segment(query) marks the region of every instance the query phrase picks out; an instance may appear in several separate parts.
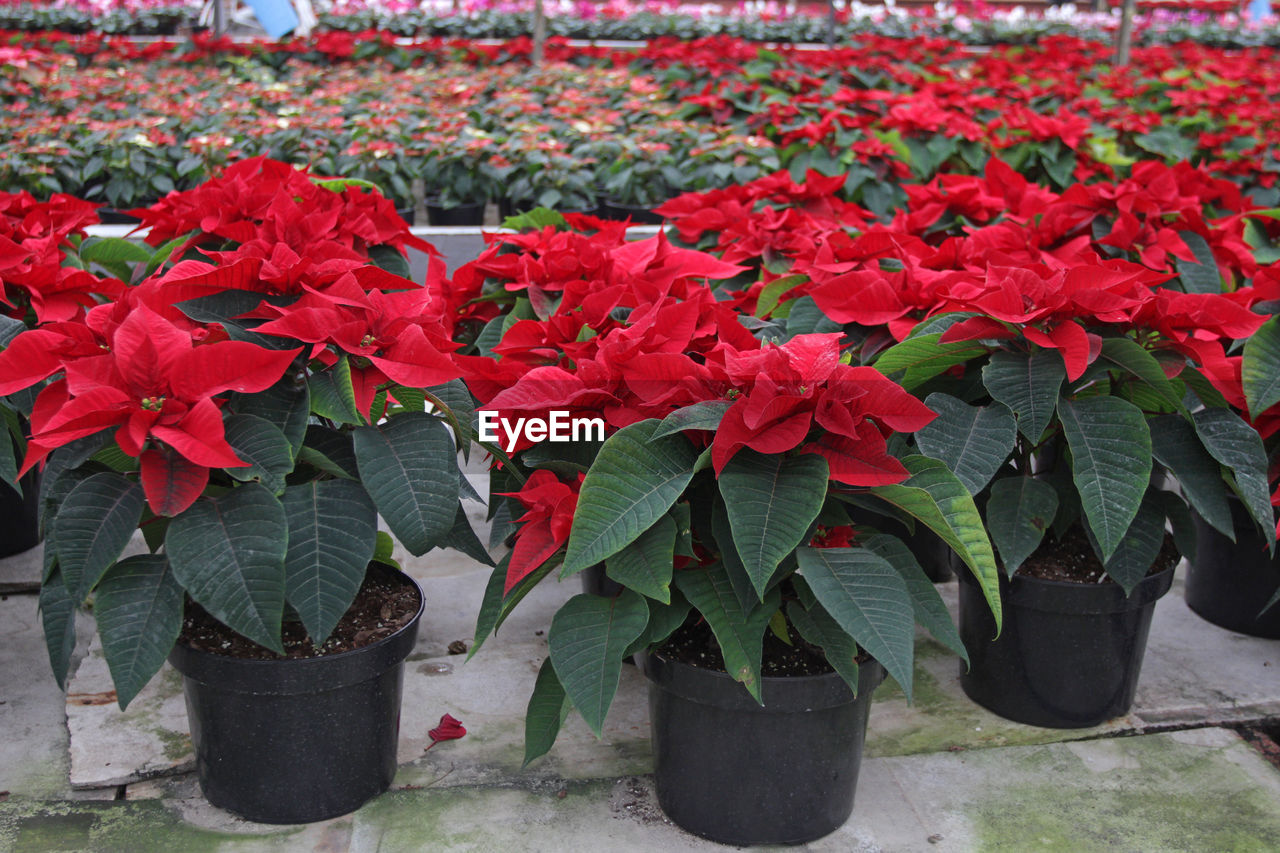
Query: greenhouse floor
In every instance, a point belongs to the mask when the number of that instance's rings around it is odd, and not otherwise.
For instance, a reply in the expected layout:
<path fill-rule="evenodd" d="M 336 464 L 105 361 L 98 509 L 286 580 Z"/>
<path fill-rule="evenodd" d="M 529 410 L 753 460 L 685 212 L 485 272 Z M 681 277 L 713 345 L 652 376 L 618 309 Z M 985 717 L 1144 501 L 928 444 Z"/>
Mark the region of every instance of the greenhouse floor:
<path fill-rule="evenodd" d="M 557 605 L 579 589 L 576 581 L 539 587 L 471 661 L 449 651 L 471 643 L 472 625 L 489 569 L 453 553 L 401 558 L 428 593 L 420 638 L 406 668 L 399 769 L 393 790 L 346 817 L 298 828 L 250 824 L 205 803 L 196 786 L 179 677 L 167 666 L 124 713 L 119 711 L 89 615 L 79 618 L 80 652 L 65 696 L 50 677 L 36 606 L 40 548 L 0 562 L 0 851 L 454 851 L 671 851 L 716 849 L 667 822 L 652 791 L 646 686 L 640 673 L 627 666 L 601 741 L 572 716 L 551 753 L 522 772 L 523 711 L 546 646 L 543 634 Z M 840 830 L 805 849 L 850 851 L 1275 851 L 1280 843 L 1280 750 L 1270 736 L 1280 737 L 1280 643 L 1235 635 L 1202 621 L 1186 607 L 1179 583 L 1158 605 L 1134 713 L 1094 729 L 1059 731 L 1014 725 L 978 708 L 959 691 L 957 659 L 925 637 L 919 643 L 913 707 L 890 682 L 876 692 L 854 815 Z M 426 750 L 430 730 L 446 712 L 464 722 L 469 734 Z M 940 587 L 954 607 L 955 581 Z"/>

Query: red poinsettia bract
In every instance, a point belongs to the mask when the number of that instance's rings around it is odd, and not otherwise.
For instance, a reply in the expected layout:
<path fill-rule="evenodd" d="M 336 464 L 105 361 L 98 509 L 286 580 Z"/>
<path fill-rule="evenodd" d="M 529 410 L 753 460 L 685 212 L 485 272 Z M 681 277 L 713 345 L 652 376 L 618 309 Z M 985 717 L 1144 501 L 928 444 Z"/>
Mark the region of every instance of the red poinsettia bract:
<path fill-rule="evenodd" d="M 271 351 L 247 342 L 224 341 L 196 346 L 191 334 L 140 304 L 110 334 L 103 354 L 74 359 L 64 365 L 64 376 L 44 389 L 38 396 L 31 419 L 32 436 L 22 471 L 29 470 L 54 450 L 77 439 L 115 427 L 115 439 L 122 450 L 141 461 L 141 479 L 150 506 L 157 514 L 174 515 L 188 507 L 204 489 L 210 468 L 241 467 L 245 464 L 226 440 L 221 412 L 215 396 L 227 391 L 258 392 L 276 383 L 301 349 Z"/>

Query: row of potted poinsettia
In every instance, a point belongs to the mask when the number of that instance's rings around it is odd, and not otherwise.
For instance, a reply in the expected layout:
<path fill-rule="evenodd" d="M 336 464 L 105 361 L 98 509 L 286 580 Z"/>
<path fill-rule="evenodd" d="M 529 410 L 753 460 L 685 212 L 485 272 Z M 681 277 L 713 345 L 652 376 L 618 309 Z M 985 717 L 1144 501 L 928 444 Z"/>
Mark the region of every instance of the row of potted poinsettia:
<path fill-rule="evenodd" d="M 999 714 L 1041 725 L 1090 725 L 1128 709 L 1153 600 L 1168 589 L 1177 552 L 1193 553 L 1191 513 L 1244 548 L 1231 509 L 1273 535 L 1262 433 L 1275 406 L 1276 325 L 1260 313 L 1275 296 L 1276 278 L 1253 254 L 1277 232 L 1269 212 L 1251 212 L 1232 186 L 1185 168 L 1051 194 L 994 163 L 986 175 L 911 188 L 909 207 L 887 225 L 838 197 L 843 179 L 774 177 L 669 203 L 674 235 L 629 242 L 623 224 L 534 213 L 449 279 L 434 261 L 424 286 L 407 280 L 400 249 L 414 242 L 385 202 L 356 183 L 318 181 L 283 164 L 250 160 L 190 193 L 171 195 L 145 215 L 151 247 L 82 238 L 86 207 L 9 200 L 3 274 L 8 315 L 0 381 L 15 436 L 29 436 L 22 471 L 42 462 L 46 574 L 41 601 L 55 672 L 65 675 L 77 606 L 90 596 L 122 706 L 169 657 L 185 675 L 202 785 L 212 801 L 261 820 L 296 821 L 345 812 L 390 784 L 400 672 L 423 601 L 407 578 L 375 566 L 390 558 L 377 514 L 412 554 L 443 546 L 489 561 L 458 502 L 470 492 L 456 459 L 476 438 L 475 404 L 513 423 L 559 413 L 601 421 L 599 440 L 540 444 L 513 430 L 491 442 L 493 541 L 512 540 L 479 607 L 477 648 L 548 574 L 604 576 L 556 613 L 528 711 L 526 759 L 545 753 L 572 708 L 599 734 L 626 659 L 640 652 L 652 689 L 659 800 L 681 826 L 723 841 L 796 841 L 824 834 L 849 816 L 869 698 L 886 670 L 909 693 L 916 621 L 961 656 L 966 691 Z M 903 536 L 913 527 L 930 530 L 964 566 L 959 632 L 921 565 L 937 558 Z M 325 713 L 282 714 L 280 694 L 338 687 Z M 296 719 L 315 743 L 330 723 L 340 755 L 298 755 L 288 727 Z M 791 739 L 762 777 L 757 738 L 781 730 Z M 340 792 L 326 789 L 335 761 L 357 776 Z M 1045 623 L 1082 633 L 1079 644 L 1039 633 Z M 1049 661 L 1024 657 L 1037 644 L 1054 644 Z M 353 713 L 381 707 L 383 721 L 356 722 Z M 1243 364 L 1223 344 L 1248 337 Z M 137 529 L 148 547 L 122 558 Z M 706 791 L 741 794 L 707 804 Z"/>
<path fill-rule="evenodd" d="M 270 52 L 264 44 L 115 43 L 56 47 L 31 38 L 0 55 L 0 188 L 42 195 L 65 191 L 124 211 L 197 184 L 235 159 L 261 154 L 376 183 L 404 209 L 415 207 L 418 181 L 433 216 L 482 211 L 489 198 L 515 211 L 544 206 L 581 212 L 616 204 L 648 207 L 683 192 L 740 184 L 785 167 L 798 177 L 808 168 L 846 176 L 846 196 L 882 215 L 906 201 L 899 184 L 930 179 L 938 173 L 978 172 L 992 155 L 1048 187 L 1127 176 L 1137 162 L 1155 157 L 1204 163 L 1215 175 L 1230 176 L 1272 205 L 1280 202 L 1267 142 L 1280 124 L 1280 110 L 1267 95 L 1277 84 L 1273 51 L 1233 52 L 1191 45 L 1137 51 L 1129 74 L 1113 75 L 1108 48 L 1068 40 L 973 55 L 960 45 L 928 39 L 870 40 L 834 51 L 766 50 L 731 39 L 652 44 L 642 49 L 569 49 L 538 70 L 494 45 L 419 46 L 400 58 L 368 58 L 386 39 L 371 38 L 332 52 Z M 75 125 L 88 130 L 70 140 L 65 128 Z M 419 97 L 424 88 L 443 93 L 432 100 Z M 60 49 L 92 61 L 85 68 Z"/>

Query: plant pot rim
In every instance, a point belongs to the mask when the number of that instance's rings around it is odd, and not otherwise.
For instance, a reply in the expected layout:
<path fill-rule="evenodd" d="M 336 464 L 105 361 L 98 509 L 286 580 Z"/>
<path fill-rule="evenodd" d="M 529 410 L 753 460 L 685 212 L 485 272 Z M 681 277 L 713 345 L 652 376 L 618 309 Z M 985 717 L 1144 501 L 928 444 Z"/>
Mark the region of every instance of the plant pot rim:
<path fill-rule="evenodd" d="M 787 676 L 760 676 L 761 694 L 765 705 L 758 704 L 742 684 L 725 672 L 695 666 L 651 650 L 642 654 L 641 669 L 653 684 L 694 702 L 753 712 L 808 711 L 842 705 L 863 698 L 863 692 L 872 693 L 886 677 L 884 667 L 873 658 L 859 665 L 859 695 L 855 696 L 840 674 L 834 671 L 813 675 Z"/>
<path fill-rule="evenodd" d="M 1066 613 L 1074 612 L 1083 613 L 1116 612 L 1141 607 L 1164 596 L 1172 586 L 1175 572 L 1178 564 L 1174 563 L 1165 570 L 1145 576 L 1127 596 L 1122 587 L 1112 579 L 1102 583 L 1055 580 L 1017 574 L 1010 578 L 1002 571 L 998 571 L 1002 597 L 1009 604 L 1027 609 Z M 967 570 L 959 573 L 962 583 L 978 583 Z M 1113 605 L 1099 609 L 1100 603 Z"/>
<path fill-rule="evenodd" d="M 185 677 L 209 684 L 226 685 L 228 690 L 234 690 L 235 682 L 254 682 L 264 679 L 276 680 L 275 689 L 253 686 L 252 692 L 274 692 L 282 695 L 308 691 L 293 689 L 291 682 L 314 679 L 318 670 L 327 669 L 333 672 L 325 674 L 330 688 L 337 688 L 371 677 L 362 659 L 373 657 L 382 658 L 388 668 L 408 654 L 416 640 L 417 627 L 425 610 L 425 594 L 420 584 L 403 570 L 383 563 L 371 562 L 367 571 L 379 567 L 413 586 L 419 598 L 418 607 L 410 619 L 395 632 L 368 645 L 332 654 L 306 658 L 254 659 L 214 653 L 194 648 L 178 640 L 168 655 L 169 662 Z"/>
<path fill-rule="evenodd" d="M 425 206 L 435 207 L 446 210 L 451 210 L 463 207 L 482 207 L 487 205 L 489 200 L 486 196 L 484 199 L 463 201 L 451 206 L 445 206 L 440 203 L 440 197 L 437 195 L 427 195 L 424 199 Z"/>

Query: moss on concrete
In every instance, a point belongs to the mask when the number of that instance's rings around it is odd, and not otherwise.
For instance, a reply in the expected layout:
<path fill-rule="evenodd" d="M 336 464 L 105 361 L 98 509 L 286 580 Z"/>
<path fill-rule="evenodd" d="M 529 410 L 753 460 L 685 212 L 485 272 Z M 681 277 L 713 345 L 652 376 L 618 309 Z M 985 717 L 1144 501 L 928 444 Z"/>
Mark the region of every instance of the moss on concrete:
<path fill-rule="evenodd" d="M 980 748 L 1042 744 L 1095 737 L 1106 729 L 1055 730 L 1023 725 L 1005 720 L 985 710 L 964 695 L 952 675 L 959 668 L 959 659 L 949 650 L 932 640 L 923 640 L 917 643 L 914 676 L 914 703 L 908 706 L 901 688 L 889 678 L 876 690 L 866 745 L 866 757 L 888 757 Z"/>
<path fill-rule="evenodd" d="M 974 768 L 975 777 L 984 779 L 983 792 L 964 812 L 971 822 L 975 851 L 1100 851 L 1232 851 L 1236 853 L 1272 853 L 1280 842 L 1279 776 L 1275 785 L 1263 785 L 1227 751 L 1249 749 L 1239 742 L 1228 747 L 1191 746 L 1166 735 L 1107 741 L 1113 749 L 1099 767 L 1092 767 L 1062 747 L 1020 753 L 1016 763 Z"/>
<path fill-rule="evenodd" d="M 237 834 L 208 830 L 185 823 L 159 800 L 123 802 L 31 802 L 7 805 L 0 809 L 0 849 L 17 853 L 24 851 L 87 853 L 207 853 L 229 853 L 299 849 L 294 842 L 302 827 L 265 828 L 260 834 Z"/>

